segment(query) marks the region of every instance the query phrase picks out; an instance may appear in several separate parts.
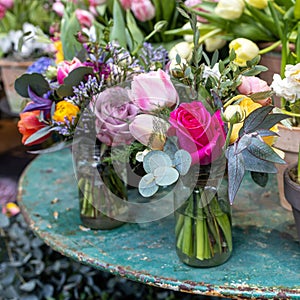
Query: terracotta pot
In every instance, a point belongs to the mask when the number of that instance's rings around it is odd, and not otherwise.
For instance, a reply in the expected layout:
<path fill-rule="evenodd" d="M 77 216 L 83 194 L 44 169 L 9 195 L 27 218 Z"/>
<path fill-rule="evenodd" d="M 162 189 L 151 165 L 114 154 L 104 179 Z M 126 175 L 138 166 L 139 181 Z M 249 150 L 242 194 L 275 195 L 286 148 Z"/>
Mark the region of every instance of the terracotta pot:
<path fill-rule="evenodd" d="M 276 166 L 278 171 L 277 176 L 279 195 L 281 205 L 286 209 L 291 211 L 292 209 L 289 203 L 286 199 L 284 193 L 283 176 L 286 166 L 296 162 L 299 149 L 300 139 L 300 127 L 295 127 L 291 130 L 282 125 L 278 125 L 279 131 L 279 136 L 275 143 L 275 147 L 285 152 L 285 160 L 288 165 L 276 164 Z"/>
<path fill-rule="evenodd" d="M 14 83 L 17 78 L 21 75 L 26 72 L 27 68 L 34 62 L 30 61 L 14 61 L 3 59 L 0 62 L 1 72 L 1 76 L 4 86 L 5 93 L 10 109 L 13 114 L 17 114 L 21 111 L 23 102 L 23 98 L 15 91 L 14 87 Z"/>
<path fill-rule="evenodd" d="M 299 240 L 300 240 L 300 184 L 297 183 L 292 180 L 289 175 L 289 171 L 297 166 L 297 163 L 295 163 L 290 165 L 285 169 L 284 176 L 284 190 L 285 196 L 287 200 L 290 204 L 291 205 L 295 221 L 297 231 Z"/>

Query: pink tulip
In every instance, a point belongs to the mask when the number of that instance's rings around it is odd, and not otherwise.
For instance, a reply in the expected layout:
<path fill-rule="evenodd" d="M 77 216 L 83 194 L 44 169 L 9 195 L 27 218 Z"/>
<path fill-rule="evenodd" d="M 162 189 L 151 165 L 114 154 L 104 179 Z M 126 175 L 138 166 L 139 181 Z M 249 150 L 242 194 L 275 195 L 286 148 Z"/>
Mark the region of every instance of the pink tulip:
<path fill-rule="evenodd" d="M 78 58 L 74 57 L 72 61 L 64 61 L 58 66 L 57 73 L 57 79 L 59 84 L 63 84 L 65 76 L 66 78 L 70 72 L 75 69 L 81 66 L 84 66 L 84 64 L 80 62 L 80 61 Z"/>
<path fill-rule="evenodd" d="M 169 123 L 163 119 L 153 115 L 147 114 L 141 114 L 136 116 L 129 126 L 129 130 L 132 136 L 138 141 L 145 146 L 149 147 L 153 150 L 162 150 L 164 146 L 166 139 L 166 135 L 169 128 Z"/>
<path fill-rule="evenodd" d="M 6 9 L 7 11 L 6 7 L 0 4 L 0 20 L 4 18 L 6 14 Z"/>
<path fill-rule="evenodd" d="M 65 10 L 64 4 L 59 1 L 54 3 L 53 4 L 52 9 L 58 16 L 62 17 L 64 13 L 64 8 Z"/>
<path fill-rule="evenodd" d="M 132 0 L 120 0 L 121 6 L 124 7 L 122 8 L 126 10 L 131 8 Z"/>
<path fill-rule="evenodd" d="M 131 86 L 131 91 L 128 92 L 132 100 L 141 110 L 146 111 L 151 111 L 164 108 L 165 107 L 173 107 L 179 100 L 177 92 L 170 79 L 169 75 L 161 70 L 153 71 L 148 73 L 140 74 L 134 77 Z"/>
<path fill-rule="evenodd" d="M 89 0 L 89 5 L 92 6 L 97 7 L 95 6 L 101 5 L 107 2 L 107 0 Z"/>
<path fill-rule="evenodd" d="M 82 28 L 88 28 L 92 26 L 94 20 L 94 16 L 89 12 L 85 10 L 81 9 L 76 9 L 75 11 L 76 17 L 78 20 Z"/>
<path fill-rule="evenodd" d="M 238 86 L 238 90 L 241 94 L 249 96 L 249 95 L 260 92 L 266 92 L 271 90 L 266 81 L 254 76 L 243 76 L 242 79 L 242 83 Z M 270 104 L 271 102 L 271 98 L 269 97 L 267 98 L 262 100 L 256 101 L 259 103 L 264 106 Z"/>
<path fill-rule="evenodd" d="M 9 9 L 13 7 L 14 5 L 14 0 L 0 0 L 0 5 L 2 5 L 7 9 Z"/>
<path fill-rule="evenodd" d="M 152 19 L 155 15 L 155 8 L 150 0 L 132 0 L 131 7 L 131 9 L 134 15 L 139 21 L 144 22 Z"/>

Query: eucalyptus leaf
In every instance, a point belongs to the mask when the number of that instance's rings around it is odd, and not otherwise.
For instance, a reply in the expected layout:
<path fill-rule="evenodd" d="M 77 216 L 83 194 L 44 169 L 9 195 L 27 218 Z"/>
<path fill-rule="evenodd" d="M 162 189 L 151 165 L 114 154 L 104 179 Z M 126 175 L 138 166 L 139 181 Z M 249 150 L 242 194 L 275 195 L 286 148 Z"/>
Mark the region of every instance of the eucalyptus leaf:
<path fill-rule="evenodd" d="M 156 168 L 161 167 L 171 167 L 172 165 L 172 161 L 170 157 L 165 153 L 162 151 L 157 150 L 153 150 L 148 153 L 147 154 L 144 158 L 143 162 L 143 166 L 144 170 L 148 173 L 153 173 Z"/>
<path fill-rule="evenodd" d="M 175 154 L 178 149 L 178 147 L 175 142 L 173 142 L 171 138 L 168 138 L 166 141 L 165 146 L 164 144 L 163 152 L 165 152 L 171 159 L 172 161 L 174 158 Z"/>
<path fill-rule="evenodd" d="M 139 184 L 138 188 L 140 193 L 143 197 L 150 197 L 156 193 L 160 187 L 156 184 L 154 175 L 151 173 L 150 173 L 143 176 L 140 181 Z"/>
<path fill-rule="evenodd" d="M 35 280 L 31 280 L 27 282 L 21 285 L 20 284 L 20 289 L 27 292 L 30 292 L 34 290 L 36 286 L 36 282 Z"/>
<path fill-rule="evenodd" d="M 57 88 L 57 93 L 61 98 L 73 95 L 73 87 L 77 86 L 84 80 L 85 76 L 89 74 L 93 74 L 93 68 L 89 67 L 82 66 L 75 69 L 70 72 L 67 77 L 64 78 L 64 83 Z"/>
<path fill-rule="evenodd" d="M 159 167 L 155 169 L 153 174 L 155 179 L 156 184 L 160 186 L 166 186 L 170 185 L 174 183 L 178 180 L 179 176 L 179 175 L 178 171 L 174 168 L 170 167 Z"/>
<path fill-rule="evenodd" d="M 45 126 L 47 127 L 44 127 L 34 133 L 26 140 L 24 144 L 27 145 L 35 141 L 36 141 L 41 138 L 46 136 L 46 135 L 50 134 L 50 133 L 52 130 L 53 129 L 49 126 Z"/>
<path fill-rule="evenodd" d="M 28 87 L 29 85 L 31 89 L 36 95 L 41 96 L 46 93 L 50 90 L 50 87 L 48 82 L 44 77 L 44 76 L 38 73 L 33 73 L 29 74 L 24 74 L 19 77 L 15 80 L 14 87 L 18 94 L 22 96 L 22 97 L 29 98 L 28 91 Z"/>
<path fill-rule="evenodd" d="M 191 155 L 185 150 L 181 149 L 176 152 L 174 157 L 173 164 L 178 171 L 180 175 L 186 175 L 188 172 L 190 168 L 192 161 Z"/>

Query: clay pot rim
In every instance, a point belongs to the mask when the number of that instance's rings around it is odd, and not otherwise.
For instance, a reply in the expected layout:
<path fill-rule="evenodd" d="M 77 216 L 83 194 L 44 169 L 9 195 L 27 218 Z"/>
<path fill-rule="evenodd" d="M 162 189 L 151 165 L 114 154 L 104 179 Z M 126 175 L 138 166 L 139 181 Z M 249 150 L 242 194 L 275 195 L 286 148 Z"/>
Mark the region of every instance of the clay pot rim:
<path fill-rule="evenodd" d="M 297 162 L 296 162 L 287 166 L 285 170 L 283 175 L 284 183 L 286 186 L 284 188 L 299 194 L 300 196 L 300 184 L 297 183 L 292 180 L 289 175 L 289 171 L 297 165 Z M 293 198 L 294 199 L 288 199 L 290 198 L 286 197 L 287 201 L 293 206 L 291 207 L 298 209 L 296 210 L 300 210 L 300 201 L 297 200 Z"/>

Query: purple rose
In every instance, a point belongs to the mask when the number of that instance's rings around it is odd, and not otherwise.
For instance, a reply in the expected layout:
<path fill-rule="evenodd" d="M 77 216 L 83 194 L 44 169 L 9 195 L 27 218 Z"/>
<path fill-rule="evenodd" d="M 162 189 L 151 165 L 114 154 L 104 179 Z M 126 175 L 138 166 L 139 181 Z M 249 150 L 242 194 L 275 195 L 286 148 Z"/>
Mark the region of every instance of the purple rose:
<path fill-rule="evenodd" d="M 107 89 L 98 95 L 91 103 L 91 107 L 95 114 L 96 118 L 96 124 L 97 138 L 102 142 L 109 146 L 116 146 L 126 144 L 130 144 L 134 139 L 129 130 L 129 124 L 139 112 L 139 108 L 131 102 L 128 96 L 128 92 L 125 88 L 119 87 L 112 87 Z"/>
<path fill-rule="evenodd" d="M 171 124 L 171 127 L 169 131 L 170 135 L 177 135 L 179 147 L 187 151 L 191 154 L 193 164 L 198 163 L 206 165 L 218 158 L 222 153 L 222 148 L 225 142 L 225 134 L 222 120 L 221 119 L 219 110 L 213 116 L 209 113 L 202 103 L 198 101 L 196 101 L 189 103 L 183 103 L 175 110 L 171 112 L 169 120 Z"/>

